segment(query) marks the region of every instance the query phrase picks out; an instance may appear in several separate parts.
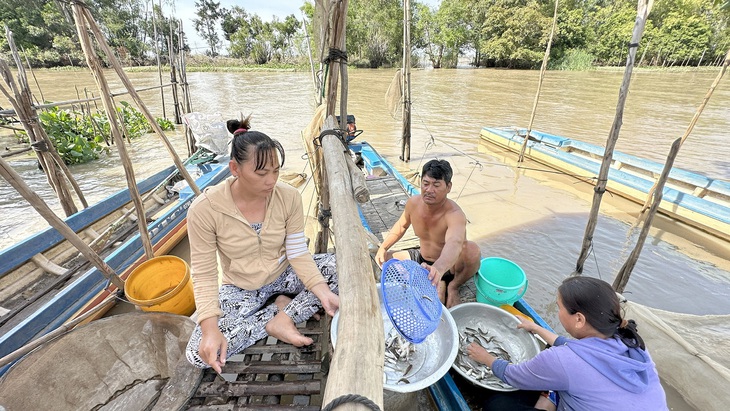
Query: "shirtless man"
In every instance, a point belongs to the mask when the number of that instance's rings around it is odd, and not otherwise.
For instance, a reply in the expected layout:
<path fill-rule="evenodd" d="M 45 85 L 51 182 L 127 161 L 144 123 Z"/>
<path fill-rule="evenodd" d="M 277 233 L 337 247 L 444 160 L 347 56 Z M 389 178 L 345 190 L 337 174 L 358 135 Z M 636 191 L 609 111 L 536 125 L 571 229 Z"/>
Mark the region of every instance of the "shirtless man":
<path fill-rule="evenodd" d="M 478 271 L 482 254 L 476 243 L 466 240 L 466 216 L 459 206 L 453 201 L 447 198 L 452 186 L 451 180 L 453 172 L 449 163 L 445 160 L 431 160 L 424 165 L 421 175 L 421 194 L 410 197 L 406 203 L 404 211 L 380 246 L 375 258 L 380 266 L 392 257 L 400 260 L 409 259 L 417 261 L 429 270 L 429 280 L 437 287 L 439 297 L 447 308 L 460 304 L 459 287 Z M 388 251 L 404 234 L 411 224 L 420 242 L 420 249 L 401 250 L 393 252 Z"/>

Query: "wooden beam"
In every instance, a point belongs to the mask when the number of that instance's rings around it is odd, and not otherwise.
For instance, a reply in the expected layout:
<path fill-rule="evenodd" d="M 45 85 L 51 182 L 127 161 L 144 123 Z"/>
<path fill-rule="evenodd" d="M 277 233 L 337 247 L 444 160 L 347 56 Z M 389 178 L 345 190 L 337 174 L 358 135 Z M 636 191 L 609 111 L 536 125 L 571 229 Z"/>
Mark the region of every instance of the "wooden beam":
<path fill-rule="evenodd" d="M 358 394 L 371 400 L 382 408 L 383 396 L 384 326 L 367 242 L 353 195 L 353 188 L 341 140 L 336 135 L 325 135 L 322 140 L 322 148 L 326 164 L 325 168 L 329 185 L 332 216 L 337 228 L 334 232 L 337 249 L 337 265 L 340 299 L 337 345 L 331 363 L 323 402 L 325 406 L 335 399 L 346 394 Z M 365 409 L 363 404 L 343 404 L 337 410 L 352 410 Z"/>

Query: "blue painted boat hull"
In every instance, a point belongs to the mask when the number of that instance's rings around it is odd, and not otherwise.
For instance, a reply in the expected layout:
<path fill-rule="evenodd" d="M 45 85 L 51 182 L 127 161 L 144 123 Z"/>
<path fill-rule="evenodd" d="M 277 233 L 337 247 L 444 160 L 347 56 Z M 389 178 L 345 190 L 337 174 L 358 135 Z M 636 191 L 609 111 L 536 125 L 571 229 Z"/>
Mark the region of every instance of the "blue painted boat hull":
<path fill-rule="evenodd" d="M 50 300 L 16 326 L 0 337 L 0 357 L 7 355 L 32 340 L 53 330 L 68 320 L 109 286 L 109 282 L 98 269 L 92 268 L 60 291 Z M 185 229 L 187 211 L 194 198 L 193 191 L 186 187 L 180 193 L 174 205 L 148 226 L 151 242 L 157 249 L 173 232 Z M 103 260 L 124 279 L 135 263 L 139 263 L 145 257 L 140 235 L 136 234 Z M 200 189 L 217 184 L 231 174 L 227 164 L 202 164 L 188 167 L 199 169 L 202 175 L 195 180 Z M 8 369 L 9 365 L 0 369 L 0 376 Z"/>
<path fill-rule="evenodd" d="M 730 182 L 710 178 L 700 174 L 673 167 L 663 193 L 662 201 L 659 207 L 660 212 L 723 239 L 730 241 Z M 525 154 L 529 158 L 587 181 L 598 176 L 605 149 L 599 146 L 538 131 L 531 131 Z M 609 172 L 607 190 L 644 205 L 650 191 L 663 168 L 663 164 L 623 153 L 619 151 L 614 151 L 612 164 Z M 479 134 L 483 140 L 517 153 L 521 150 L 526 130 L 513 127 L 484 127 Z"/>

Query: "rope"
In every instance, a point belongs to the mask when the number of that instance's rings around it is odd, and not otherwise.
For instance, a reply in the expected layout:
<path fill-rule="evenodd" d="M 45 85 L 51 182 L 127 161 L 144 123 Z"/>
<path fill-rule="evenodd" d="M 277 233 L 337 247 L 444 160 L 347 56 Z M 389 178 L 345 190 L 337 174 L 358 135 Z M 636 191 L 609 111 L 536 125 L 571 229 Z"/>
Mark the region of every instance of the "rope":
<path fill-rule="evenodd" d="M 359 403 L 367 407 L 372 410 L 377 411 L 381 411 L 380 407 L 371 400 L 361 395 L 357 394 L 346 394 L 332 400 L 329 404 L 322 408 L 322 411 L 332 411 L 337 407 L 344 404 L 349 403 Z"/>

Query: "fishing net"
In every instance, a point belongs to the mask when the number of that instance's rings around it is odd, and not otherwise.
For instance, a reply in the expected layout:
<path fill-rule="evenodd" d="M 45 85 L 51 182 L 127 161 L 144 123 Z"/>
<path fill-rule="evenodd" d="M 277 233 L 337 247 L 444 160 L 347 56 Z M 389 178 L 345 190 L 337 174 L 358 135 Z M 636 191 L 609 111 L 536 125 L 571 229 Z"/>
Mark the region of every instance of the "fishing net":
<path fill-rule="evenodd" d="M 672 386 L 685 400 L 690 405 L 699 410 L 724 410 L 730 402 L 730 359 L 730 315 L 706 315 L 700 316 L 666 311 L 648 307 L 634 302 L 628 302 L 623 305 L 626 310 L 626 317 L 636 320 L 640 334 L 645 341 L 648 350 L 656 364 L 660 376 L 664 382 Z"/>
<path fill-rule="evenodd" d="M 387 313 L 396 329 L 410 342 L 420 343 L 437 328 L 441 316 L 442 306 L 437 294 L 436 287 L 432 285 L 428 278 L 428 271 L 412 260 L 403 260 L 391 259 L 382 265 L 381 286 L 384 304 Z"/>
<path fill-rule="evenodd" d="M 402 118 L 403 93 L 402 80 L 402 74 L 400 69 L 396 71 L 396 72 L 385 94 L 385 103 L 387 110 L 391 117 L 398 120 Z"/>

